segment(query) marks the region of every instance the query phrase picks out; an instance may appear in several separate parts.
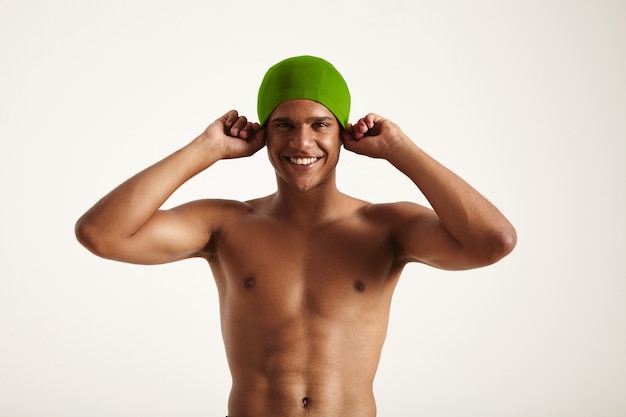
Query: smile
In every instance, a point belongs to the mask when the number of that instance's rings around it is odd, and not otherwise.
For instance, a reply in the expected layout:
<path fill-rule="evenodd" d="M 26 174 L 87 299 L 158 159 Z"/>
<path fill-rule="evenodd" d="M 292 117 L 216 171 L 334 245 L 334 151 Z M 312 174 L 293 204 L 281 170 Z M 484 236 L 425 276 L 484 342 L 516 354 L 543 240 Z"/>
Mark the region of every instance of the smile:
<path fill-rule="evenodd" d="M 289 157 L 288 159 L 292 164 L 304 166 L 313 164 L 314 163 L 320 158 L 311 157 L 307 158 Z"/>

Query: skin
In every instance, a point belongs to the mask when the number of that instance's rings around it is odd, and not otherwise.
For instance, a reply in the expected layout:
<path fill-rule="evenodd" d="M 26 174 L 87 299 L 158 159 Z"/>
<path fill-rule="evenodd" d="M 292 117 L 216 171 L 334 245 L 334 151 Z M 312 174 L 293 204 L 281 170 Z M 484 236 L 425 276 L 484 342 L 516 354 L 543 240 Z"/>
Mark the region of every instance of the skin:
<path fill-rule="evenodd" d="M 262 129 L 234 111 L 226 113 L 189 144 L 123 183 L 88 210 L 75 225 L 78 240 L 100 257 L 139 264 L 165 263 L 198 256 L 207 260 L 218 288 L 223 338 L 233 381 L 228 406 L 229 417 L 352 415 L 367 417 L 377 415 L 372 386 L 386 334 L 392 294 L 405 264 L 418 261 L 438 268 L 461 270 L 492 264 L 508 254 L 516 244 L 516 231 L 507 219 L 471 186 L 418 148 L 395 123 L 371 113 L 344 130 L 326 107 L 308 100 L 291 100 L 278 106 Z M 276 173 L 277 189 L 274 194 L 250 201 L 197 200 L 169 210 L 160 210 L 162 204 L 178 187 L 219 160 L 250 156 L 265 146 Z M 415 183 L 417 189 L 427 198 L 432 208 L 410 203 L 372 204 L 343 194 L 336 188 L 335 171 L 341 148 L 370 157 L 386 159 Z"/>

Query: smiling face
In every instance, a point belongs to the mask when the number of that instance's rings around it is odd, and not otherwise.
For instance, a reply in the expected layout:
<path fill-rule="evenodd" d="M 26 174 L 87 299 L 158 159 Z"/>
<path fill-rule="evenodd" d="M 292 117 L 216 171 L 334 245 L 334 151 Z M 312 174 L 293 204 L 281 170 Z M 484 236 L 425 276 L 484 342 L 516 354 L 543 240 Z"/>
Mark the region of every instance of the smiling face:
<path fill-rule="evenodd" d="M 341 128 L 332 112 L 322 105 L 314 101 L 297 99 L 284 102 L 277 106 L 271 114 L 266 125 L 266 141 L 269 158 L 276 172 L 278 181 L 299 191 L 307 191 L 315 188 L 322 184 L 328 184 L 331 179 L 334 187 L 335 168 L 338 161 L 341 145 L 340 134 Z"/>

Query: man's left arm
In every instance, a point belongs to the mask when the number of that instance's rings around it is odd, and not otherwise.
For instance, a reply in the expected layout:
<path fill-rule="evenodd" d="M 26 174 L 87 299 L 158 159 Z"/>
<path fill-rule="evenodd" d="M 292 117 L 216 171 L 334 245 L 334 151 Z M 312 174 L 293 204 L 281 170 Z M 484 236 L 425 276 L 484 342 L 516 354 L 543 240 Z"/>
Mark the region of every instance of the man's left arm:
<path fill-rule="evenodd" d="M 396 124 L 375 114 L 369 114 L 343 132 L 344 148 L 371 157 L 385 159 L 410 178 L 421 191 L 432 206 L 432 210 L 417 204 L 395 204 L 390 210 L 393 236 L 397 246 L 399 257 L 406 261 L 417 261 L 445 269 L 469 269 L 494 263 L 512 251 L 517 239 L 515 228 L 497 208 L 460 177 L 421 150 Z"/>

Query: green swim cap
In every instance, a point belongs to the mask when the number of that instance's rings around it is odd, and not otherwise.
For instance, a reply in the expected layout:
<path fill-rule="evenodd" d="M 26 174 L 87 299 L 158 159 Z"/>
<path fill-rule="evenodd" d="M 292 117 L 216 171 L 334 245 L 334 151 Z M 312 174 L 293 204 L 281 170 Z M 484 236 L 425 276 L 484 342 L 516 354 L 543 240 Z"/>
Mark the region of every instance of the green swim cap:
<path fill-rule="evenodd" d="M 264 125 L 275 108 L 283 102 L 295 99 L 307 99 L 318 102 L 328 108 L 335 116 L 344 129 L 348 123 L 350 107 L 350 95 L 348 87 L 343 77 L 332 64 L 321 58 L 310 56 L 299 56 L 286 59 L 272 66 L 265 75 L 259 89 L 257 104 L 257 110 L 260 124 Z"/>

